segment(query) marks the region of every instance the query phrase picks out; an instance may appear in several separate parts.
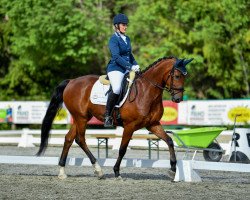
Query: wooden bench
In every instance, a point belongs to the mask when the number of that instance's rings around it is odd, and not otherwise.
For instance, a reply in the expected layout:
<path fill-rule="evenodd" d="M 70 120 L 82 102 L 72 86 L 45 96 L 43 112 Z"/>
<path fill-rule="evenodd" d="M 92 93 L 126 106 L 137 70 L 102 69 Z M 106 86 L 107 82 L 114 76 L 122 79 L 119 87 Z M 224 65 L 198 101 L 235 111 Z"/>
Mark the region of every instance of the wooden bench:
<path fill-rule="evenodd" d="M 116 138 L 118 136 L 115 134 L 92 134 L 89 136 L 94 137 L 97 139 L 98 145 L 97 144 L 98 150 L 98 158 L 100 158 L 100 146 L 101 144 L 105 144 L 106 158 L 108 158 L 108 140 L 112 138 Z"/>
<path fill-rule="evenodd" d="M 134 134 L 132 137 L 132 139 L 144 139 L 148 140 L 148 153 L 149 159 L 151 159 L 152 149 L 152 148 L 154 145 L 157 149 L 157 159 L 159 159 L 159 140 L 160 140 L 156 135 L 150 134 Z M 109 134 L 92 134 L 88 136 L 90 136 L 96 138 L 98 143 L 97 148 L 98 146 L 98 158 L 100 158 L 100 146 L 101 144 L 105 144 L 105 148 L 106 158 L 108 158 L 108 140 L 110 139 L 117 138 L 121 138 L 122 136 L 123 135 Z"/>
<path fill-rule="evenodd" d="M 149 159 L 151 159 L 152 149 L 152 148 L 154 145 L 157 149 L 157 159 L 159 159 L 159 140 L 160 140 L 156 135 L 152 134 L 134 134 L 132 137 L 132 139 L 144 139 L 148 140 L 148 155 Z"/>

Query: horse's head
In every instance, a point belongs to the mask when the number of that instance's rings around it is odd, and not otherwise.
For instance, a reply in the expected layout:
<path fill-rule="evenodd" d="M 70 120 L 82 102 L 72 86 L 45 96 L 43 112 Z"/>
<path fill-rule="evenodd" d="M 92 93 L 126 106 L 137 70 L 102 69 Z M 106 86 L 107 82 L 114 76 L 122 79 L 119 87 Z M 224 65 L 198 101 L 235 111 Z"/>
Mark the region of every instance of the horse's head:
<path fill-rule="evenodd" d="M 149 66 L 139 74 L 138 75 L 143 79 L 144 79 L 152 85 L 157 88 L 168 91 L 171 95 L 172 97 L 172 101 L 178 103 L 182 101 L 183 100 L 184 84 L 185 77 L 187 74 L 186 65 L 191 62 L 194 58 L 188 59 L 179 59 L 175 57 L 171 56 L 172 57 L 164 57 L 159 59 Z"/>
<path fill-rule="evenodd" d="M 185 77 L 187 74 L 186 65 L 192 61 L 193 59 L 193 58 L 185 60 L 186 59 L 180 59 L 176 58 L 176 60 L 171 69 L 169 74 L 168 74 L 166 82 L 168 90 L 170 93 L 172 97 L 172 101 L 178 103 L 182 101 L 183 99 L 184 87 L 184 83 Z"/>

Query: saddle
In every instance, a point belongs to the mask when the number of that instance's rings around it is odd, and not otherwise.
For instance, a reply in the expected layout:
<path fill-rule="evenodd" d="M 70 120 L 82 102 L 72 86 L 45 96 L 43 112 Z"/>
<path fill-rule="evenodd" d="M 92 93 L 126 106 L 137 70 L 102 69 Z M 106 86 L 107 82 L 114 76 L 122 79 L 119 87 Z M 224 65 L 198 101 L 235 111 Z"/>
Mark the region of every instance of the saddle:
<path fill-rule="evenodd" d="M 127 97 L 126 95 L 128 90 L 129 90 L 135 78 L 135 72 L 133 71 L 128 72 L 130 73 L 126 73 L 123 79 L 122 83 L 121 90 L 118 100 L 118 106 L 115 107 L 121 107 L 121 106 L 125 101 Z M 101 75 L 99 78 L 99 80 L 101 84 L 109 86 L 109 91 L 108 89 L 107 93 L 108 95 L 110 91 L 111 93 L 112 88 L 110 84 L 110 82 L 107 75 Z"/>
<path fill-rule="evenodd" d="M 129 73 L 126 73 L 124 79 L 126 79 L 129 83 L 128 87 L 129 86 L 130 88 L 133 82 L 135 77 L 135 73 L 134 71 L 130 71 Z M 102 75 L 99 77 L 99 81 L 104 85 L 110 85 L 110 82 L 107 75 Z M 127 75 L 129 74 L 129 76 Z M 124 83 L 124 80 L 123 81 Z"/>
<path fill-rule="evenodd" d="M 93 104 L 104 105 L 106 105 L 107 101 L 108 94 L 112 91 L 112 88 L 109 80 L 107 79 L 108 77 L 107 75 L 103 75 L 99 77 L 99 78 L 93 86 L 92 91 L 91 89 L 90 99 Z M 135 78 L 135 72 L 133 71 L 128 72 L 130 73 L 126 73 L 124 77 L 122 82 L 121 91 L 116 105 L 113 113 L 114 115 L 114 120 L 118 121 L 117 122 L 117 124 L 122 124 L 120 115 L 119 110 L 119 108 L 123 105 L 127 98 L 129 94 L 130 90 L 131 87 Z"/>

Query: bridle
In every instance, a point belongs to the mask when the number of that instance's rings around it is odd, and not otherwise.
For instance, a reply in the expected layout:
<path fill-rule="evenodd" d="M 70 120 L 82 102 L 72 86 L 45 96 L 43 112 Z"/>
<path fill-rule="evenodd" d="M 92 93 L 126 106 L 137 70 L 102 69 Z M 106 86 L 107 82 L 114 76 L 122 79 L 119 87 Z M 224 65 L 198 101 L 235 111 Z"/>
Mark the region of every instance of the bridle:
<path fill-rule="evenodd" d="M 170 82 L 170 86 L 169 88 L 165 86 L 163 88 L 162 86 L 158 84 L 153 82 L 150 80 L 146 78 L 140 73 L 137 72 L 136 74 L 140 77 L 147 81 L 152 85 L 155 87 L 165 91 L 169 92 L 171 96 L 173 96 L 181 92 L 184 92 L 185 91 L 183 87 L 179 88 L 174 87 L 173 78 L 174 78 L 174 74 L 175 70 L 179 70 L 174 66 L 173 66 L 167 78 L 166 82 L 171 78 Z"/>

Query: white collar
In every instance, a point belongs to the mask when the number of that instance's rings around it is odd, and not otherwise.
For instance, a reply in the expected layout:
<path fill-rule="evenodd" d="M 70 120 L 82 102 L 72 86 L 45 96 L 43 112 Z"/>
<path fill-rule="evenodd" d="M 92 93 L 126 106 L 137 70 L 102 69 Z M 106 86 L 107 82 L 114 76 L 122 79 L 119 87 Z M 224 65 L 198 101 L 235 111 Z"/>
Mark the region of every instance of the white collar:
<path fill-rule="evenodd" d="M 118 32 L 115 32 L 115 33 L 119 38 L 120 36 L 127 45 L 126 36 L 125 35 Z"/>

